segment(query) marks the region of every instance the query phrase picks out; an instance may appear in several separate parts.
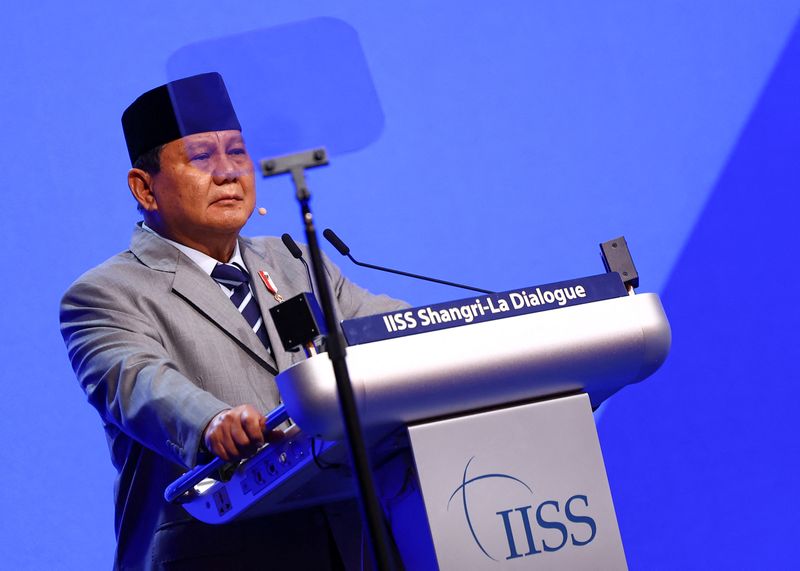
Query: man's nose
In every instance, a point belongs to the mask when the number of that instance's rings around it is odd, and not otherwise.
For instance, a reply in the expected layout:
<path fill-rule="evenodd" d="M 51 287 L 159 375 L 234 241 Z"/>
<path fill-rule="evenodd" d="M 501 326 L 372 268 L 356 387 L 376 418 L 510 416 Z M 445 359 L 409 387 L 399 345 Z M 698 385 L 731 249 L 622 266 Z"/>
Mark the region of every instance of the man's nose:
<path fill-rule="evenodd" d="M 247 172 L 247 169 L 242 165 L 241 161 L 237 161 L 226 154 L 220 154 L 214 162 L 212 172 L 212 176 L 216 184 L 220 185 L 237 180 L 241 176 Z"/>

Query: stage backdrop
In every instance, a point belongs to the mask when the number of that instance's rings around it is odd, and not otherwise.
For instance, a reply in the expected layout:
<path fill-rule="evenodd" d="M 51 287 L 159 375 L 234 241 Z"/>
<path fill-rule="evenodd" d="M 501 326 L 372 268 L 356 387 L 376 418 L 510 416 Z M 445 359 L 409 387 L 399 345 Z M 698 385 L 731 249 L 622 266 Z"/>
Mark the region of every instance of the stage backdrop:
<path fill-rule="evenodd" d="M 339 19 L 357 32 L 382 116 L 373 142 L 361 150 L 338 155 L 329 168 L 310 177 L 318 223 L 336 229 L 360 259 L 500 290 L 602 272 L 596 244 L 624 233 L 641 275 L 641 290 L 661 293 L 673 326 L 674 349 L 664 368 L 645 383 L 624 390 L 606 406 L 597 422 L 631 569 L 789 568 L 795 561 L 796 477 L 800 456 L 794 423 L 800 392 L 794 361 L 798 338 L 797 193 L 800 188 L 800 36 L 797 28 L 800 0 L 653 1 L 363 2 L 147 2 L 134 4 L 41 2 L 3 7 L 0 165 L 4 174 L 2 356 L 2 567 L 12 569 L 102 569 L 110 566 L 113 551 L 112 472 L 98 415 L 87 405 L 69 366 L 57 326 L 60 294 L 85 270 L 126 247 L 138 213 L 125 185 L 127 158 L 119 122 L 120 113 L 139 93 L 167 80 L 170 57 L 192 44 L 320 17 Z M 285 179 L 258 183 L 259 203 L 271 212 L 247 225 L 248 234 L 302 233 L 291 187 Z M 418 304 L 463 297 L 459 291 L 359 270 L 332 253 L 358 283 Z"/>

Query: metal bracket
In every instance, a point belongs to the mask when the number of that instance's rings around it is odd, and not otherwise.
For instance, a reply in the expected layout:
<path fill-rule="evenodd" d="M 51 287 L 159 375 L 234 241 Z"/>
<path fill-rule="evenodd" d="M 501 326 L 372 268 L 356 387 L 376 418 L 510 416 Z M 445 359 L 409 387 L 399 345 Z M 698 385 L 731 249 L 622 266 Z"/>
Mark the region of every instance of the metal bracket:
<path fill-rule="evenodd" d="M 602 259 L 607 272 L 618 272 L 625 286 L 630 290 L 639 287 L 639 276 L 632 259 L 624 236 L 619 237 L 600 244 Z"/>
<path fill-rule="evenodd" d="M 327 165 L 329 163 L 327 153 L 324 147 L 277 157 L 262 159 L 259 163 L 264 178 L 289 172 L 292 176 L 298 199 L 303 200 L 308 198 L 309 194 L 305 179 L 305 169 Z"/>

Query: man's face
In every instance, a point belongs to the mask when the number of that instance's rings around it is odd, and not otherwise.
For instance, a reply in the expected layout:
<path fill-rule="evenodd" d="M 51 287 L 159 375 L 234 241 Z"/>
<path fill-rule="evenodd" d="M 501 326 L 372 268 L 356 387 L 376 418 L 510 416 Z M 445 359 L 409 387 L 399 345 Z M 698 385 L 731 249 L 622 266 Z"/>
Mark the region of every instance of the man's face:
<path fill-rule="evenodd" d="M 167 237 L 193 247 L 213 243 L 221 237 L 236 235 L 244 225 L 253 211 L 255 202 L 255 191 L 253 165 L 239 130 L 209 132 L 190 135 L 166 144 L 160 153 L 160 172 L 152 176 L 152 193 L 155 199 L 155 209 L 150 213 Z"/>

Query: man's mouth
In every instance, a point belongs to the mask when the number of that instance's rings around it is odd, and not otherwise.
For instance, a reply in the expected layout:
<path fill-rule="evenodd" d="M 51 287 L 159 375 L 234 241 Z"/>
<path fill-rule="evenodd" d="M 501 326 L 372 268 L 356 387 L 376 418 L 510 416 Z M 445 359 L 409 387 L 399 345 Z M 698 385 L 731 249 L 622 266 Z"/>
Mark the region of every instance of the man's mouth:
<path fill-rule="evenodd" d="M 223 204 L 237 202 L 242 200 L 242 198 L 238 196 L 225 196 L 215 199 L 211 204 Z"/>

